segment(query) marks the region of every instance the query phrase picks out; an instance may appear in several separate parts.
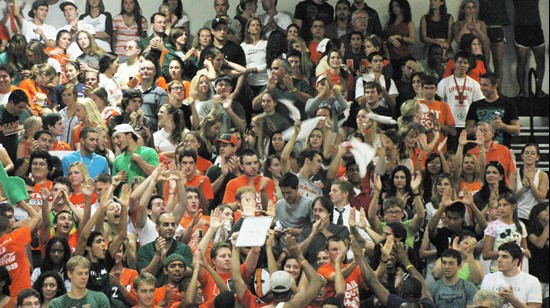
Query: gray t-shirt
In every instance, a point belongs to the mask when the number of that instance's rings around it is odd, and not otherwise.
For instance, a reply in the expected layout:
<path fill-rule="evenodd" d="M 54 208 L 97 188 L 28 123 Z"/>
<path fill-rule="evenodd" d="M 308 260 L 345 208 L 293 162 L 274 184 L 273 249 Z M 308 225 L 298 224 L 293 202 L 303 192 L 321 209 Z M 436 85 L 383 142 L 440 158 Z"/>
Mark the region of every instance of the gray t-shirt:
<path fill-rule="evenodd" d="M 443 279 L 440 280 L 436 281 L 429 286 L 430 293 L 437 307 L 442 308 L 466 307 L 468 305 L 473 305 L 473 299 L 477 291 L 477 289 L 474 284 L 468 281 L 461 279 L 453 286 L 444 285 Z"/>
<path fill-rule="evenodd" d="M 93 308 L 97 308 L 110 307 L 109 300 L 105 294 L 99 292 L 88 290 L 87 295 L 80 299 L 72 299 L 66 294 L 60 297 L 54 299 L 50 302 L 49 307 L 58 308 L 69 307 L 82 308 L 86 307 Z"/>
<path fill-rule="evenodd" d="M 299 201 L 294 208 L 291 208 L 287 202 L 284 198 L 280 199 L 276 204 L 276 218 L 281 224 L 283 228 L 303 228 L 310 225 L 313 217 L 312 204 L 313 200 L 306 197 L 301 197 Z"/>

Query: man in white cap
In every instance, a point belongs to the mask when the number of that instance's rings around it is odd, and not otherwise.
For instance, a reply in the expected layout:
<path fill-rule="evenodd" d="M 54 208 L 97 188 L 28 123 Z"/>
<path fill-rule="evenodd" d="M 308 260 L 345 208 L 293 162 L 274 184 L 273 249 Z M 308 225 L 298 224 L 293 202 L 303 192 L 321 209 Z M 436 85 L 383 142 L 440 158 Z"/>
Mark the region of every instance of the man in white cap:
<path fill-rule="evenodd" d="M 72 58 L 76 58 L 82 54 L 82 50 L 78 46 L 76 42 L 76 33 L 82 30 L 87 32 L 91 34 L 91 35 L 95 35 L 95 28 L 90 24 L 82 20 L 79 20 L 79 13 L 78 8 L 74 0 L 65 0 L 60 3 L 59 7 L 61 11 L 62 11 L 67 23 L 58 30 L 68 30 L 71 34 L 72 41 L 67 51 Z"/>
<path fill-rule="evenodd" d="M 128 184 L 136 176 L 141 176 L 148 177 L 159 163 L 158 153 L 154 149 L 147 147 L 138 145 L 138 136 L 132 127 L 128 124 L 121 124 L 116 126 L 113 135 L 115 140 L 115 144 L 120 148 L 121 154 L 115 158 L 112 175 L 115 175 L 119 172 L 125 170 L 128 175 Z"/>

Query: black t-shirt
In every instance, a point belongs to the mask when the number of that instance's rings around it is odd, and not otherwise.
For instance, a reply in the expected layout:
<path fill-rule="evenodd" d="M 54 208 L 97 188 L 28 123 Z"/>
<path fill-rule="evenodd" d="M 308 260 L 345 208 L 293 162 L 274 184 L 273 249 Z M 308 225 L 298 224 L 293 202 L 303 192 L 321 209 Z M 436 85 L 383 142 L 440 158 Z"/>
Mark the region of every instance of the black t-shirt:
<path fill-rule="evenodd" d="M 29 116 L 28 112 L 24 111 L 21 116 L 17 116 L 9 113 L 4 105 L 0 105 L 0 142 L 6 150 L 12 162 L 16 162 L 17 148 L 17 142 L 18 138 L 22 136 L 24 132 L 23 123 Z"/>
<path fill-rule="evenodd" d="M 224 54 L 225 59 L 245 67 L 247 63 L 245 54 L 243 50 L 240 46 L 235 43 L 231 41 L 227 41 L 227 43 L 221 49 L 221 50 Z"/>
<path fill-rule="evenodd" d="M 476 234 L 474 226 L 462 226 L 462 228 L 456 231 L 453 231 L 447 228 L 448 227 L 437 228 L 437 233 L 435 237 L 430 236 L 429 238 L 431 243 L 436 247 L 437 251 L 437 257 L 439 258 L 443 252 L 443 251 L 452 247 L 452 242 L 455 236 L 462 230 L 468 230 Z"/>
<path fill-rule="evenodd" d="M 193 129 L 191 121 L 192 114 L 192 110 L 191 106 L 184 103 L 179 109 L 183 112 L 183 117 L 185 125 L 186 128 L 190 130 L 194 130 Z"/>
<path fill-rule="evenodd" d="M 91 263 L 90 272 L 88 282 L 86 287 L 90 290 L 95 291 L 101 292 L 105 294 L 110 294 L 111 288 L 109 275 L 110 271 L 115 264 L 115 261 L 108 250 L 105 254 L 105 259 L 100 261 L 96 263 Z"/>
<path fill-rule="evenodd" d="M 346 47 L 346 49 L 344 57 L 345 63 L 352 72 L 354 72 L 358 71 L 361 65 L 367 58 L 363 48 L 357 53 L 352 52 L 351 48 L 349 45 L 349 35 L 347 35 L 341 39 L 343 40 Z"/>
<path fill-rule="evenodd" d="M 532 244 L 530 240 L 527 240 L 528 246 L 532 256 L 530 260 L 529 273 L 534 276 L 538 278 L 541 283 L 550 283 L 550 266 L 548 261 L 550 258 L 548 239 L 542 249 L 537 248 L 536 246 Z M 534 234 L 538 236 L 542 235 L 537 233 L 530 225 L 529 223 L 528 228 L 528 234 Z"/>
<path fill-rule="evenodd" d="M 486 122 L 490 124 L 497 118 L 500 117 L 504 123 L 509 125 L 512 120 L 519 120 L 516 104 L 508 98 L 500 95 L 497 100 L 493 102 L 488 102 L 484 99 L 472 103 L 468 110 L 466 120 L 472 120 L 476 122 Z M 495 136 L 494 140 L 503 145 L 510 147 L 511 143 L 511 135 L 503 130 L 495 131 Z"/>
<path fill-rule="evenodd" d="M 539 6 L 539 0 L 513 0 L 514 8 L 514 25 L 521 26 L 541 26 L 541 22 Z"/>
<path fill-rule="evenodd" d="M 507 12 L 505 0 L 484 0 L 479 2 L 479 19 L 483 21 L 488 25 L 497 25 L 506 26 L 510 24 L 510 20 Z"/>
<path fill-rule="evenodd" d="M 410 82 L 405 82 L 400 79 L 395 81 L 396 86 L 399 93 L 397 97 L 396 96 L 395 117 L 397 118 L 401 115 L 400 106 L 406 101 L 412 99 L 417 95 L 414 91 Z"/>
<path fill-rule="evenodd" d="M 314 19 L 320 19 L 324 21 L 325 27 L 329 25 L 333 22 L 334 16 L 334 8 L 328 2 L 323 2 L 323 4 L 319 5 L 313 2 L 313 0 L 306 0 L 297 4 L 296 6 L 294 15 L 295 19 L 302 20 L 302 25 L 301 29 L 302 33 L 302 37 L 307 43 L 312 39 L 311 29 L 310 29 Z"/>

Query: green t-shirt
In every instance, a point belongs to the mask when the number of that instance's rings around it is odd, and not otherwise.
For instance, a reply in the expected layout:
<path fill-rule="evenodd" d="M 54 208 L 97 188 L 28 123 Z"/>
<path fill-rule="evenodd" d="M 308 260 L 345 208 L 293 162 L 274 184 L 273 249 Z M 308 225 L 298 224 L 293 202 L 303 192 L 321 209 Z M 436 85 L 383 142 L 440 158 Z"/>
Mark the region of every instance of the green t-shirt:
<path fill-rule="evenodd" d="M 402 223 L 406 230 L 407 234 L 406 241 L 405 239 L 405 244 L 407 247 L 414 248 L 414 244 L 415 234 L 412 229 L 411 224 L 412 220 L 407 220 L 403 222 Z M 384 230 L 386 226 L 386 222 L 381 222 L 380 225 L 380 229 L 375 231 L 380 234 L 383 234 Z"/>
<path fill-rule="evenodd" d="M 86 295 L 82 298 L 78 299 L 72 299 L 66 294 L 60 297 L 54 299 L 50 302 L 49 307 L 52 308 L 63 308 L 67 307 L 76 308 L 101 308 L 110 307 L 109 300 L 105 294 L 99 292 L 88 290 Z"/>
<path fill-rule="evenodd" d="M 137 163 L 131 161 L 131 155 L 125 152 L 116 157 L 113 166 L 113 170 L 112 174 L 115 175 L 119 172 L 123 170 L 127 171 L 128 175 L 128 179 L 127 182 L 130 183 L 135 176 L 140 176 L 147 177 L 147 175 L 141 168 Z M 157 166 L 159 164 L 159 160 L 157 152 L 153 149 L 145 146 L 141 146 L 136 149 L 135 153 L 139 154 L 147 163 L 153 166 Z"/>

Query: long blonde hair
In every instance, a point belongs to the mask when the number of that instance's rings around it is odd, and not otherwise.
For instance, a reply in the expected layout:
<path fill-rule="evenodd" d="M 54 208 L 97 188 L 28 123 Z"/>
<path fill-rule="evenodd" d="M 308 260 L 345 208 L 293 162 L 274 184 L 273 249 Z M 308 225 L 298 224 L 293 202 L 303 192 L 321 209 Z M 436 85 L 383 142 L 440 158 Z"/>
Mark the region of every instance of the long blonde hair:
<path fill-rule="evenodd" d="M 199 131 L 200 131 L 200 135 L 204 141 L 204 143 L 208 151 L 208 152 L 212 153 L 213 151 L 213 146 L 211 142 L 211 138 L 209 137 L 207 133 L 210 128 L 216 123 L 218 123 L 218 122 L 223 124 L 223 122 L 222 118 L 214 114 L 210 113 L 201 121 Z"/>
<path fill-rule="evenodd" d="M 107 127 L 105 121 L 98 110 L 97 106 L 94 101 L 90 98 L 79 98 L 76 103 L 78 107 L 79 106 L 83 107 L 86 111 L 86 116 L 90 126 L 102 129 L 107 131 Z"/>
<path fill-rule="evenodd" d="M 315 68 L 315 64 L 313 62 L 310 57 L 309 51 L 305 41 L 302 38 L 298 37 L 291 40 L 289 46 L 289 51 L 293 45 L 297 43 L 300 44 L 300 52 L 302 56 L 301 58 L 300 69 L 302 73 L 303 74 L 308 78 L 310 78 L 313 74 Z"/>
<path fill-rule="evenodd" d="M 256 136 L 256 141 L 254 146 L 256 150 L 260 157 L 265 157 L 266 141 L 269 141 L 271 136 L 276 130 L 274 124 L 265 113 L 262 113 L 252 117 L 251 121 L 260 128 L 260 132 L 258 136 Z"/>
<path fill-rule="evenodd" d="M 210 99 L 212 95 L 211 86 L 208 76 L 206 72 L 201 72 L 199 71 L 196 76 L 192 78 L 189 88 L 189 95 L 194 92 L 200 93 L 198 89 L 199 88 L 199 84 L 201 77 L 205 77 L 209 86 L 209 90 L 206 94 L 206 96 L 204 99 L 205 101 Z"/>
<path fill-rule="evenodd" d="M 398 125 L 399 131 L 405 130 L 405 126 L 412 124 L 414 115 L 421 109 L 421 107 L 420 103 L 416 100 L 411 99 L 406 101 L 401 105 L 400 112 L 401 110 L 401 115 L 398 119 Z"/>
<path fill-rule="evenodd" d="M 101 57 L 105 54 L 105 52 L 102 48 L 98 46 L 96 41 L 94 37 L 88 32 L 84 30 L 81 30 L 77 31 L 76 36 L 75 36 L 78 43 L 78 38 L 79 34 L 83 33 L 88 37 L 90 46 L 89 47 L 89 53 L 87 54 L 95 55 Z M 77 44 L 80 49 L 84 52 L 80 46 L 81 45 Z"/>
<path fill-rule="evenodd" d="M 80 184 L 83 185 L 90 180 L 90 176 L 87 167 L 83 161 L 77 161 L 73 163 L 72 163 L 67 170 L 69 170 L 73 167 L 77 167 L 79 169 L 83 176 L 83 182 Z"/>

